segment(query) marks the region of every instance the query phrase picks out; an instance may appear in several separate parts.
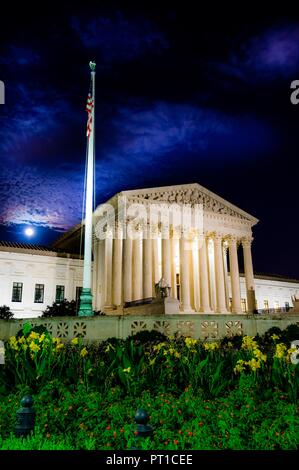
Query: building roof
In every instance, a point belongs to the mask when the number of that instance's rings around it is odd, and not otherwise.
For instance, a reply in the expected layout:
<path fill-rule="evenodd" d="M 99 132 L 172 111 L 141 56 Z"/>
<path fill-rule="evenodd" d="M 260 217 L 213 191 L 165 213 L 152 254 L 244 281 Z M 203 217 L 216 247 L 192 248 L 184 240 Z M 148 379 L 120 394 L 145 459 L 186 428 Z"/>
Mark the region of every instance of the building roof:
<path fill-rule="evenodd" d="M 276 281 L 280 281 L 294 283 L 299 283 L 299 279 L 294 278 L 286 276 L 275 274 L 264 273 L 260 273 L 254 272 L 254 278 L 257 279 L 269 280 Z M 240 272 L 240 276 L 245 278 L 245 274 Z"/>
<path fill-rule="evenodd" d="M 262 273 L 256 273 L 255 271 L 254 276 L 254 277 L 258 279 L 273 280 L 289 282 L 299 283 L 299 279 L 283 275 L 276 274 Z"/>
<path fill-rule="evenodd" d="M 0 241 L 0 251 L 9 251 L 27 253 L 31 254 L 46 255 L 56 256 L 60 257 L 79 258 L 78 254 L 68 252 L 62 249 L 49 247 L 42 245 L 38 245 L 26 243 L 22 243 L 7 241 Z"/>

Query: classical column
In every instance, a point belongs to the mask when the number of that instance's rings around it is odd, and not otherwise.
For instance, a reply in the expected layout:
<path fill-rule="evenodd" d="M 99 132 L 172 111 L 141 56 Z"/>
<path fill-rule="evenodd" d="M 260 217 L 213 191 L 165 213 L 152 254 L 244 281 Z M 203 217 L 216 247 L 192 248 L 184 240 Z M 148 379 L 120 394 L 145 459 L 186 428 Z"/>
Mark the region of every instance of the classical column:
<path fill-rule="evenodd" d="M 200 239 L 199 246 L 199 256 L 200 286 L 200 290 L 201 306 L 200 310 L 203 312 L 210 312 L 211 310 L 210 306 L 209 291 L 208 269 L 207 254 L 207 241 L 205 235 L 201 241 Z"/>
<path fill-rule="evenodd" d="M 183 238 L 183 234 L 180 240 L 180 275 L 181 297 L 181 303 L 183 311 L 191 311 L 190 300 L 190 285 L 189 272 L 190 268 L 189 263 L 190 254 L 189 247 L 189 242 Z"/>
<path fill-rule="evenodd" d="M 177 240 L 176 239 L 172 237 L 171 240 L 171 297 L 178 299 L 177 298 L 177 273 L 176 258 L 176 254 Z"/>
<path fill-rule="evenodd" d="M 139 226 L 138 232 L 136 234 L 137 238 L 133 239 L 133 287 L 132 285 L 133 300 L 139 300 L 143 298 L 143 278 L 142 280 L 143 275 L 142 260 L 143 262 L 142 255 L 142 230 Z"/>
<path fill-rule="evenodd" d="M 153 297 L 153 284 L 152 279 L 153 281 L 152 264 L 153 266 L 152 259 L 152 239 L 150 238 L 150 234 L 148 234 L 148 238 L 143 239 L 143 298 L 149 298 Z"/>
<path fill-rule="evenodd" d="M 98 241 L 97 259 L 97 268 L 98 272 L 97 276 L 96 297 L 96 310 L 100 310 L 105 304 L 105 239 L 102 239 Z"/>
<path fill-rule="evenodd" d="M 98 276 L 99 270 L 98 261 L 99 241 L 96 237 L 94 237 L 93 242 L 93 252 L 92 283 L 92 290 L 93 308 L 94 310 L 98 310 L 98 304 L 97 295 L 98 287 L 97 289 L 98 283 Z"/>
<path fill-rule="evenodd" d="M 245 279 L 246 283 L 247 299 L 247 304 L 248 312 L 253 312 L 256 308 L 255 292 L 254 279 L 252 259 L 251 248 L 251 240 L 247 239 L 243 239 L 242 241 L 244 260 Z"/>
<path fill-rule="evenodd" d="M 122 245 L 123 241 L 122 232 L 122 228 L 117 226 L 115 232 L 115 237 L 113 241 L 113 283 L 112 281 L 113 287 L 113 304 L 119 307 L 122 303 Z"/>
<path fill-rule="evenodd" d="M 105 287 L 105 306 L 107 307 L 111 307 L 112 305 L 112 260 L 113 244 L 113 240 L 111 231 L 110 230 L 106 232 L 105 245 L 105 283 L 104 281 Z"/>
<path fill-rule="evenodd" d="M 199 253 L 198 240 L 194 238 L 193 242 L 192 259 L 193 280 L 194 306 L 195 311 L 200 311 L 200 291 L 199 270 Z"/>
<path fill-rule="evenodd" d="M 169 228 L 165 227 L 163 231 L 162 236 L 162 276 L 164 279 L 165 283 L 169 286 L 171 286 L 171 254 L 170 235 Z"/>
<path fill-rule="evenodd" d="M 132 262 L 133 264 L 132 249 L 133 241 L 127 234 L 127 238 L 124 241 L 124 255 L 123 260 L 124 258 L 123 273 L 123 294 L 124 302 L 131 302 L 132 300 Z"/>
<path fill-rule="evenodd" d="M 232 313 L 242 313 L 241 302 L 240 290 L 240 286 L 239 269 L 238 264 L 237 245 L 237 241 L 235 237 L 231 237 L 229 240 L 229 248 L 230 270 L 231 285 L 232 293 Z"/>
<path fill-rule="evenodd" d="M 211 309 L 216 312 L 217 306 L 216 290 L 215 259 L 215 250 L 214 243 L 212 239 L 213 238 L 208 237 L 207 240 L 207 253 L 208 267 L 209 285 L 209 289 L 210 301 Z"/>
<path fill-rule="evenodd" d="M 227 313 L 225 298 L 224 272 L 223 267 L 223 262 L 222 239 L 222 235 L 216 234 L 214 238 L 214 246 L 215 266 L 216 288 L 216 294 L 217 304 L 216 309 L 218 313 Z"/>
<path fill-rule="evenodd" d="M 229 300 L 230 296 L 229 291 L 228 270 L 228 265 L 227 261 L 228 253 L 228 249 L 227 245 L 225 246 L 223 246 L 223 255 L 224 273 L 225 286 L 226 304 L 228 311 L 230 311 L 230 304 Z"/>
<path fill-rule="evenodd" d="M 157 234 L 155 234 L 155 238 L 152 239 L 152 254 L 153 260 L 152 258 L 153 268 L 153 283 L 154 285 L 159 282 L 159 281 L 161 277 L 159 269 L 159 264 L 158 247 L 158 243 L 160 243 L 160 239 L 157 236 Z"/>

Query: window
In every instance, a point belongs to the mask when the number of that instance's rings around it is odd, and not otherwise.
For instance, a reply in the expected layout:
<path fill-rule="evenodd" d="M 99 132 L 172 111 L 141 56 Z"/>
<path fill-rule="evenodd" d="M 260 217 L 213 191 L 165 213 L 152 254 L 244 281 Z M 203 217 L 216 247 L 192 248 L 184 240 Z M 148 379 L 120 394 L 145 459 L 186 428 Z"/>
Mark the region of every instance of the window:
<path fill-rule="evenodd" d="M 82 290 L 82 287 L 76 287 L 76 308 L 78 311 L 80 304 L 80 298 Z"/>
<path fill-rule="evenodd" d="M 242 312 L 245 313 L 247 311 L 246 300 L 247 299 L 243 298 L 241 300 L 241 304 Z"/>
<path fill-rule="evenodd" d="M 285 302 L 285 306 L 286 310 L 289 310 L 290 307 L 289 302 Z"/>
<path fill-rule="evenodd" d="M 12 298 L 12 302 L 22 302 L 22 295 L 23 283 L 15 282 L 13 283 Z"/>
<path fill-rule="evenodd" d="M 63 301 L 65 297 L 65 286 L 61 285 L 56 285 L 56 295 L 55 299 L 56 303 L 59 303 Z"/>
<path fill-rule="evenodd" d="M 276 311 L 279 310 L 279 302 L 278 301 L 274 301 L 274 308 Z"/>
<path fill-rule="evenodd" d="M 176 273 L 176 285 L 177 299 L 180 300 L 180 277 L 179 273 Z"/>
<path fill-rule="evenodd" d="M 44 284 L 35 284 L 35 288 L 34 303 L 43 303 L 44 301 Z"/>
<path fill-rule="evenodd" d="M 269 310 L 269 301 L 268 300 L 264 300 L 264 308 L 265 310 Z"/>

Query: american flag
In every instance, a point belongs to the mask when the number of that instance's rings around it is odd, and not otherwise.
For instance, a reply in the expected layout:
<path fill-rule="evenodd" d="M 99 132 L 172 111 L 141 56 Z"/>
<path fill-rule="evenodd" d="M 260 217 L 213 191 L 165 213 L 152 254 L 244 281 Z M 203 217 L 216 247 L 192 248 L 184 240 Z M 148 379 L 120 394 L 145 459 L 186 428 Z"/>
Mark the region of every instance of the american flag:
<path fill-rule="evenodd" d="M 91 92 L 89 92 L 86 105 L 86 110 L 88 114 L 87 125 L 87 137 L 89 138 L 92 131 L 92 111 L 94 104 L 94 103 Z"/>

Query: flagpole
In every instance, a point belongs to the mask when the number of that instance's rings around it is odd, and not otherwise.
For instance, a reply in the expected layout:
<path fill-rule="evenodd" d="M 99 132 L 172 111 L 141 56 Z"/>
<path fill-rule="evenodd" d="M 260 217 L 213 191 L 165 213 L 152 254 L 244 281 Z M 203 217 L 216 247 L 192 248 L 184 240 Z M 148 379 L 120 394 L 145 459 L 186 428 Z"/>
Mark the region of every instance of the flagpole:
<path fill-rule="evenodd" d="M 94 141 L 95 119 L 95 69 L 96 65 L 93 61 L 89 63 L 91 71 L 91 84 L 92 96 L 91 119 L 91 124 L 87 133 L 88 145 L 86 187 L 85 214 L 85 226 L 84 249 L 83 287 L 80 299 L 80 307 L 78 312 L 78 316 L 93 316 L 91 285 L 91 273 L 92 251 L 92 236 L 93 200 L 94 168 L 94 159 L 95 155 Z"/>

